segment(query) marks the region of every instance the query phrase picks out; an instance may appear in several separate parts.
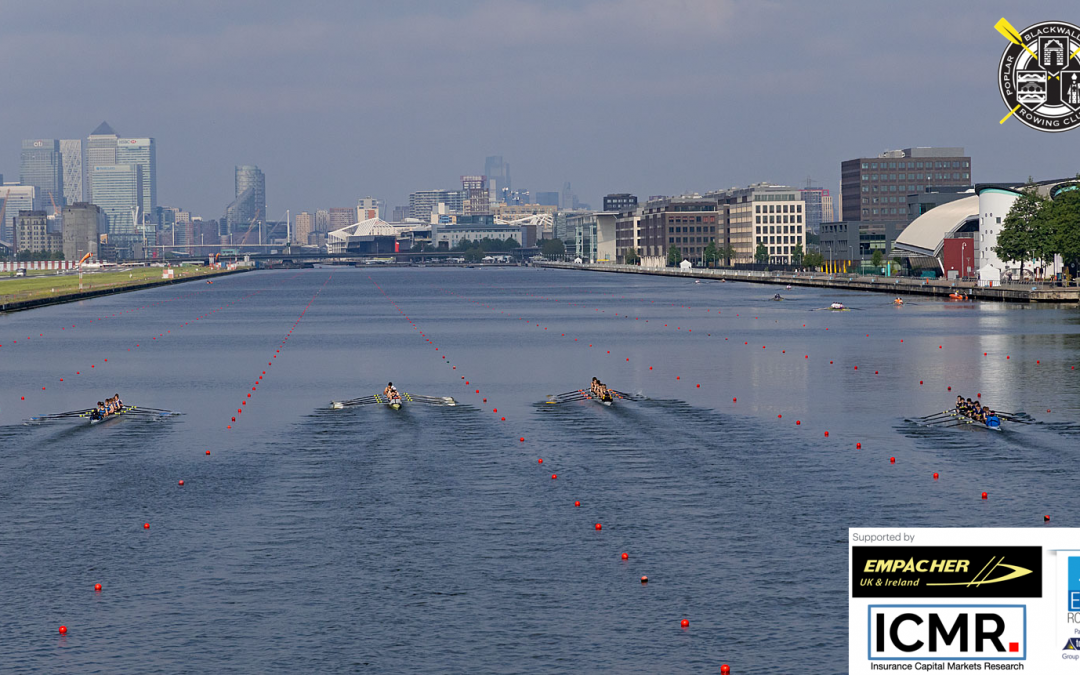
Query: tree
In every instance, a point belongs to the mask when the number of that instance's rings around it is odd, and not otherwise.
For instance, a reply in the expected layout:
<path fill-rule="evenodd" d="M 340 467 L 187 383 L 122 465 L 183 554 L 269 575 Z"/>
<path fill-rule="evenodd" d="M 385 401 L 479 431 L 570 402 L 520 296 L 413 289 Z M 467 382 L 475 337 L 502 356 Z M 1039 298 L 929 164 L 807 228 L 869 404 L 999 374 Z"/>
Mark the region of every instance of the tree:
<path fill-rule="evenodd" d="M 718 255 L 724 260 L 726 265 L 730 265 L 732 260 L 737 257 L 737 251 L 732 245 L 725 245 L 718 248 Z"/>
<path fill-rule="evenodd" d="M 624 260 L 625 264 L 635 265 L 640 263 L 640 257 L 635 248 L 629 248 L 624 255 Z"/>
<path fill-rule="evenodd" d="M 884 257 L 882 251 L 876 248 L 872 253 L 872 257 L 871 262 L 873 267 L 879 269 L 881 268 L 884 260 Z"/>
<path fill-rule="evenodd" d="M 508 237 L 503 244 L 504 250 L 508 251 L 516 249 L 521 247 L 520 243 L 512 237 Z"/>
<path fill-rule="evenodd" d="M 552 257 L 565 254 L 565 246 L 562 240 L 556 239 L 551 239 L 549 240 L 543 240 L 541 246 L 541 252 L 546 257 Z"/>
<path fill-rule="evenodd" d="M 682 259 L 682 255 L 679 248 L 673 245 L 668 249 L 667 262 L 667 266 L 674 266 L 680 263 Z"/>
<path fill-rule="evenodd" d="M 473 242 L 467 239 L 462 239 L 456 244 L 454 246 L 451 250 L 458 252 L 463 252 L 474 246 Z"/>
<path fill-rule="evenodd" d="M 710 262 L 718 261 L 720 255 L 715 243 L 710 240 L 703 250 L 703 260 L 707 267 Z"/>
<path fill-rule="evenodd" d="M 791 258 L 792 264 L 796 266 L 800 266 L 803 262 L 804 256 L 805 256 L 802 244 L 800 243 L 795 245 L 792 249 Z"/>
<path fill-rule="evenodd" d="M 1050 242 L 1053 238 L 1048 232 L 1049 226 L 1045 217 L 1039 217 L 1047 200 L 1038 194 L 1037 187 L 1029 177 L 1028 183 L 1021 189 L 1021 193 L 1008 212 L 999 231 L 994 252 L 1004 261 L 1020 261 L 1020 276 L 1022 281 L 1024 262 L 1031 259 L 1038 253 L 1045 254 Z"/>
<path fill-rule="evenodd" d="M 820 252 L 814 251 L 804 253 L 802 261 L 805 266 L 816 269 L 824 263 L 824 257 Z"/>
<path fill-rule="evenodd" d="M 1080 185 L 1072 185 L 1058 190 L 1053 200 L 1045 204 L 1039 214 L 1039 219 L 1045 227 L 1040 229 L 1048 243 L 1045 249 L 1039 253 L 1043 260 L 1052 261 L 1054 254 L 1060 255 L 1065 264 L 1072 267 L 1080 263 Z"/>
<path fill-rule="evenodd" d="M 757 263 L 764 263 L 768 262 L 769 256 L 769 252 L 767 248 L 764 243 L 759 242 L 757 245 L 754 257 Z"/>
<path fill-rule="evenodd" d="M 484 251 L 479 246 L 475 246 L 470 248 L 464 252 L 464 257 L 466 262 L 481 262 L 484 256 Z"/>

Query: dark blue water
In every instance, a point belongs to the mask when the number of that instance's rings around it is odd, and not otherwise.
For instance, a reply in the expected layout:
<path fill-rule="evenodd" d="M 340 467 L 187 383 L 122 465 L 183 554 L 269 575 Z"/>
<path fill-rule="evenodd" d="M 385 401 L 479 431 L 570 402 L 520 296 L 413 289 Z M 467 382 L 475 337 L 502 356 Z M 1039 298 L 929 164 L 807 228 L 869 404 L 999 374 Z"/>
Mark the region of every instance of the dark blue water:
<path fill-rule="evenodd" d="M 0 670 L 7 672 L 717 672 L 724 662 L 736 673 L 845 672 L 847 659 L 847 528 L 890 525 L 1018 527 L 1077 526 L 1080 500 L 1072 479 L 1078 441 L 1080 310 L 1064 308 L 912 300 L 898 309 L 887 296 L 791 289 L 785 302 L 769 302 L 777 287 L 528 269 L 377 269 L 259 272 L 0 317 L 0 573 L 5 589 L 0 622 Z M 1003 431 L 926 428 L 908 420 L 949 407 L 958 392 L 1039 420 Z M 22 425 L 30 416 L 82 408 L 117 391 L 129 403 L 181 412 L 181 416 L 120 418 L 97 426 L 69 422 Z M 389 379 L 406 392 L 456 397 L 462 405 L 328 410 L 328 402 L 379 392 Z M 641 402 L 547 404 L 544 396 L 584 387 L 594 374 L 614 388 L 648 397 Z M 821 311 L 837 298 L 855 311 Z"/>

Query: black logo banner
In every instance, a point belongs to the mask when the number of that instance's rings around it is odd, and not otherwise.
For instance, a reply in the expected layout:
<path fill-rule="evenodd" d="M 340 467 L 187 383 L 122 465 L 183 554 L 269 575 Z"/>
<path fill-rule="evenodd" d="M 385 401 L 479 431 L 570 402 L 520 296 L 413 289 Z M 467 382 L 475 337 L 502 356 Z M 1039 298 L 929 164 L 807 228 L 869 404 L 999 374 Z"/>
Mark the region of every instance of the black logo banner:
<path fill-rule="evenodd" d="M 875 598 L 977 598 L 994 597 L 999 598 L 1042 597 L 1042 548 L 1037 546 L 857 546 L 852 548 L 852 597 Z"/>

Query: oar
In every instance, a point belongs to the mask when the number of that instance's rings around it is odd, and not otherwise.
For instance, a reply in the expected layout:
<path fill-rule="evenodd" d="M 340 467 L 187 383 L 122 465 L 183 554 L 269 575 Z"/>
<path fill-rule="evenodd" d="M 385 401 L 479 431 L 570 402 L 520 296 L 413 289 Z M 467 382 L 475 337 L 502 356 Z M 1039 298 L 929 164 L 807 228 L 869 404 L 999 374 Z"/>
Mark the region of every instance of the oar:
<path fill-rule="evenodd" d="M 1020 34 L 1005 18 L 1001 18 L 995 25 L 995 28 L 1007 39 L 1014 44 L 1021 46 L 1034 58 L 1038 61 L 1038 56 L 1024 43 Z"/>

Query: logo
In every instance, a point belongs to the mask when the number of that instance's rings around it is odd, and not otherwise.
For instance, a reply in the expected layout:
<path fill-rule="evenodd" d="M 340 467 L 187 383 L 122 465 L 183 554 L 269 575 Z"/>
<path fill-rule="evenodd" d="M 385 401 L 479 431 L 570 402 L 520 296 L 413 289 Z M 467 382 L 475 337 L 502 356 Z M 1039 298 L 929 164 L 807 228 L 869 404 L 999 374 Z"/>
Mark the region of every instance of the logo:
<path fill-rule="evenodd" d="M 967 659 L 990 660 L 1026 660 L 1026 605 L 869 605 L 868 610 L 868 659 L 873 660 L 946 660 Z"/>
<path fill-rule="evenodd" d="M 1042 548 L 1037 546 L 857 546 L 852 548 L 852 597 L 942 598 L 1019 597 L 1042 597 Z M 1080 558 L 1077 558 L 1077 599 L 1080 603 Z"/>
<path fill-rule="evenodd" d="M 1068 594 L 1067 603 L 1069 612 L 1080 612 L 1080 557 L 1074 556 L 1070 556 L 1067 563 L 1068 571 Z"/>
<path fill-rule="evenodd" d="M 1000 59 L 998 74 L 999 91 L 1010 112 L 1001 121 L 1001 124 L 1013 115 L 1030 128 L 1050 132 L 1066 131 L 1080 124 L 1080 27 L 1062 21 L 1048 21 L 1032 25 L 1019 32 L 1003 17 L 995 27 L 1011 42 Z"/>
<path fill-rule="evenodd" d="M 1074 651 L 1076 650 L 1080 650 L 1080 638 L 1072 637 L 1074 638 L 1068 638 L 1067 642 L 1063 648 L 1063 650 L 1070 650 Z"/>

